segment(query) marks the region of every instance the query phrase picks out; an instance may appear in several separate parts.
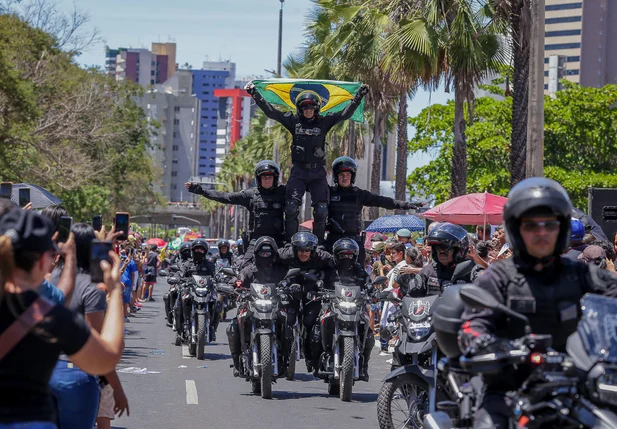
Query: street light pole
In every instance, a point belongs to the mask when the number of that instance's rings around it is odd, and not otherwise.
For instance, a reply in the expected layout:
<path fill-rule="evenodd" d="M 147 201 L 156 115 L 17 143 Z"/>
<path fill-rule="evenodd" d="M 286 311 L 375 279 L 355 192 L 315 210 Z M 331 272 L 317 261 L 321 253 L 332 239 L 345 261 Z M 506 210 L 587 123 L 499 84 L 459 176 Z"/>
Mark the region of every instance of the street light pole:
<path fill-rule="evenodd" d="M 283 14 L 283 10 L 284 0 L 280 0 L 279 22 L 278 45 L 277 68 L 277 77 L 280 78 L 282 73 L 282 36 Z M 279 164 L 279 145 L 277 140 L 275 137 L 273 144 L 273 161 Z M 269 122 L 271 125 L 271 120 Z M 270 124 L 269 130 L 271 126 Z"/>
<path fill-rule="evenodd" d="M 529 77 L 528 115 L 526 177 L 538 177 L 543 176 L 544 134 L 544 64 L 545 22 L 545 0 L 531 1 L 531 16 L 532 20 L 530 48 Z"/>

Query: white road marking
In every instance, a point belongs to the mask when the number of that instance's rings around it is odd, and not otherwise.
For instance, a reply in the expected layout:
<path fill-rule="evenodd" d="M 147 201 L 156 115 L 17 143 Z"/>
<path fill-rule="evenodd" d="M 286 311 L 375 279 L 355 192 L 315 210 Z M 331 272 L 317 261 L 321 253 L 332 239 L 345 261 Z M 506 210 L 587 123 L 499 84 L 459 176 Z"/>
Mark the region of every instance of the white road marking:
<path fill-rule="evenodd" d="M 191 357 L 189 351 L 188 345 L 182 345 L 182 357 L 185 359 L 190 359 Z"/>
<path fill-rule="evenodd" d="M 186 380 L 186 401 L 188 405 L 193 404 L 197 405 L 198 403 L 198 398 L 195 381 L 191 380 Z"/>

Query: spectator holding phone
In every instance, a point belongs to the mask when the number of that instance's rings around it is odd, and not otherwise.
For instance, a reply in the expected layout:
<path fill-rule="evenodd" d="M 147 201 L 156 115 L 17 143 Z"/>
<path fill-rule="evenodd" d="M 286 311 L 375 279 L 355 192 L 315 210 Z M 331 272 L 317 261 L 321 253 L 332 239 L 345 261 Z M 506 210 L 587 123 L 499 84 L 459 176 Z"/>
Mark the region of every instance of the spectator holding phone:
<path fill-rule="evenodd" d="M 54 232 L 53 224 L 46 218 L 30 211 L 16 209 L 0 218 L 0 299 L 0 428 L 8 428 L 18 424 L 20 429 L 56 429 L 56 416 L 48 386 L 55 365 L 60 354 L 64 352 L 73 364 L 92 374 L 104 374 L 113 371 L 123 351 L 123 326 L 121 296 L 121 288 L 119 282 L 119 258 L 112 254 L 113 267 L 106 262 L 102 263 L 106 287 L 110 294 L 109 310 L 103 321 L 100 334 L 91 328 L 81 315 L 59 304 L 55 304 L 37 294 L 37 289 L 53 264 L 57 248 L 52 239 Z M 21 323 L 15 324 L 18 317 Z M 85 428 L 90 426 L 71 426 Z"/>
<path fill-rule="evenodd" d="M 153 294 L 153 287 L 157 280 L 157 272 L 160 267 L 161 263 L 156 252 L 157 248 L 156 244 L 152 244 L 149 252 L 147 255 L 146 262 L 144 270 L 144 287 L 142 291 L 141 301 L 144 302 L 146 301 L 146 291 L 147 293 L 148 301 L 154 301 L 152 294 Z"/>

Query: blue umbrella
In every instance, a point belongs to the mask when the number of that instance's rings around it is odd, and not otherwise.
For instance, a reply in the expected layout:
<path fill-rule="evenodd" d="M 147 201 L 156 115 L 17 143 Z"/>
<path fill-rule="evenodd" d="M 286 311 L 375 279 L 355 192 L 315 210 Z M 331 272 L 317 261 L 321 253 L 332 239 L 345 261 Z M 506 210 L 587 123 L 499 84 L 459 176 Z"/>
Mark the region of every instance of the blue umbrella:
<path fill-rule="evenodd" d="M 41 209 L 51 206 L 55 206 L 61 204 L 63 201 L 45 189 L 37 185 L 25 183 L 20 183 L 18 184 L 14 184 L 12 188 L 12 193 L 11 200 L 17 204 L 19 201 L 19 189 L 24 188 L 30 188 L 30 199 L 34 210 Z"/>
<path fill-rule="evenodd" d="M 403 228 L 409 229 L 411 231 L 422 231 L 426 228 L 424 222 L 416 216 L 412 215 L 392 215 L 388 216 L 382 216 L 371 223 L 366 229 L 367 232 L 378 232 L 382 233 L 395 232 Z"/>

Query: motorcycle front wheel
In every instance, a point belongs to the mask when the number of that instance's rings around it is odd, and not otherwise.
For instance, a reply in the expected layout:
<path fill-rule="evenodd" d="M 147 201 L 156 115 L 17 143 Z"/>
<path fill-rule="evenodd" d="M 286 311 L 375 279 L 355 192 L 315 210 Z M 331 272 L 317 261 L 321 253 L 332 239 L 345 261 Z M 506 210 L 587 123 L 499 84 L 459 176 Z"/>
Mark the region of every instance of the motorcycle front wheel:
<path fill-rule="evenodd" d="M 354 337 L 343 337 L 343 348 L 342 346 L 343 353 L 342 366 L 340 372 L 340 399 L 345 402 L 351 402 L 354 372 L 355 350 Z"/>
<path fill-rule="evenodd" d="M 261 361 L 261 395 L 263 399 L 272 399 L 272 377 L 273 371 L 272 362 L 272 358 L 271 337 L 268 335 L 262 335 L 260 339 L 260 349 L 261 353 L 260 357 Z"/>
<path fill-rule="evenodd" d="M 206 314 L 198 314 L 197 319 L 197 335 L 196 356 L 198 360 L 203 360 L 205 352 L 206 332 Z"/>
<path fill-rule="evenodd" d="M 409 429 L 407 428 L 419 429 L 423 427 L 423 419 L 429 408 L 428 399 L 428 385 L 423 380 L 412 374 L 405 374 L 393 379 L 389 380 L 384 383 L 379 393 L 377 401 L 378 420 L 380 429 Z"/>

